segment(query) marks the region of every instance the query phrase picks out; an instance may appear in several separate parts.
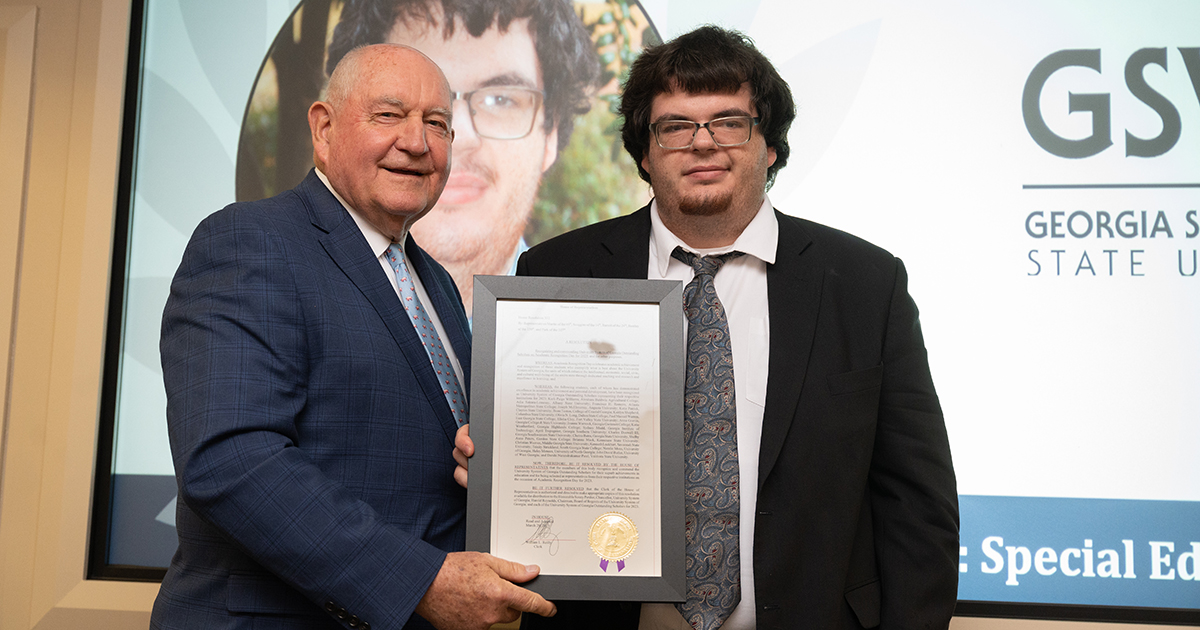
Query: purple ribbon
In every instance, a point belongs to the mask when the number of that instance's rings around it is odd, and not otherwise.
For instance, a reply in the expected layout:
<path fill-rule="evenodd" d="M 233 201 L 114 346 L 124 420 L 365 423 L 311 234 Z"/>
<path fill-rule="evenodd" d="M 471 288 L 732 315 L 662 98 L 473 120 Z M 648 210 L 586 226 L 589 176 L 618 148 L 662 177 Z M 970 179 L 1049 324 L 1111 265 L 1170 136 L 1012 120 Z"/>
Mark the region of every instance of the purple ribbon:
<path fill-rule="evenodd" d="M 608 567 L 609 561 L 606 559 L 602 559 L 599 564 L 602 571 L 606 573 Z M 616 563 L 618 573 L 622 571 L 625 567 L 625 562 L 622 560 L 618 560 Z"/>

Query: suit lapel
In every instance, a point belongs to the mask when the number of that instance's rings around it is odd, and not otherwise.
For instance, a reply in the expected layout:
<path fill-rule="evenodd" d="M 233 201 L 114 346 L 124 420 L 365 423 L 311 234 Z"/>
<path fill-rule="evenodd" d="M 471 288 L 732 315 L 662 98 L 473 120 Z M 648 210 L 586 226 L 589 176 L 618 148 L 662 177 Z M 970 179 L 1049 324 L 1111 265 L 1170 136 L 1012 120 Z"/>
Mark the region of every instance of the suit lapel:
<path fill-rule="evenodd" d="M 593 277 L 612 278 L 646 279 L 649 260 L 649 241 L 651 228 L 650 215 L 650 206 L 647 205 L 618 221 L 610 232 L 602 239 L 601 244 L 608 256 L 600 256 L 593 263 L 591 271 Z"/>
<path fill-rule="evenodd" d="M 341 205 L 314 173 L 310 173 L 299 188 L 310 210 L 313 224 L 327 234 L 318 240 L 330 257 L 364 296 L 382 320 L 406 361 L 413 371 L 420 386 L 448 437 L 452 442 L 457 427 L 450 409 L 424 347 L 398 299 L 394 288 L 385 274 L 357 225 Z"/>
<path fill-rule="evenodd" d="M 816 325 L 824 277 L 821 269 L 805 262 L 803 255 L 812 240 L 797 220 L 776 211 L 779 227 L 779 244 L 775 263 L 767 268 L 770 333 L 770 350 L 767 388 L 759 462 L 759 489 L 774 466 L 795 414 L 816 332 Z M 608 256 L 600 256 L 592 264 L 592 276 L 600 277 L 646 279 L 649 260 L 650 209 L 646 206 L 622 219 L 600 242 Z"/>
<path fill-rule="evenodd" d="M 812 241 L 797 220 L 776 211 L 779 227 L 779 243 L 775 263 L 767 268 L 770 337 L 768 379 L 760 451 L 758 484 L 759 490 L 775 464 L 794 417 L 816 334 L 816 326 L 824 277 L 821 269 L 805 262 L 804 253 Z"/>

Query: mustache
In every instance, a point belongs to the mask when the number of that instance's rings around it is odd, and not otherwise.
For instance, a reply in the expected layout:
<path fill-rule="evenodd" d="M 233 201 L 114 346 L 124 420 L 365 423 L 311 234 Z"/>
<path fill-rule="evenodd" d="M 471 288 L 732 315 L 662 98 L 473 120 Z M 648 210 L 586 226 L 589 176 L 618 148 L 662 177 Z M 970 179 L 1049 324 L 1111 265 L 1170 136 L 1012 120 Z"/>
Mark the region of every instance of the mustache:
<path fill-rule="evenodd" d="M 450 176 L 461 175 L 467 175 L 476 177 L 484 181 L 489 184 L 495 184 L 497 179 L 496 172 L 493 168 L 481 163 L 479 160 L 472 157 L 468 157 L 461 160 L 456 160 L 452 162 Z"/>

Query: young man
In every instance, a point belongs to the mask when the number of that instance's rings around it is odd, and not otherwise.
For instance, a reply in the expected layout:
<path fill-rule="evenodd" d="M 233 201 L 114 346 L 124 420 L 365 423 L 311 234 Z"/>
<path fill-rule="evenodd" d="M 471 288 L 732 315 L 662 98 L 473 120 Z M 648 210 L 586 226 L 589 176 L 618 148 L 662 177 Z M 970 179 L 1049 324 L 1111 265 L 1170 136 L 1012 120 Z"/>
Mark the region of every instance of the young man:
<path fill-rule="evenodd" d="M 634 213 L 571 232 L 530 249 L 518 261 L 518 275 L 674 279 L 686 282 L 684 297 L 689 333 L 685 409 L 687 601 L 681 605 L 561 602 L 554 620 L 525 616 L 525 627 L 738 630 L 760 628 L 947 628 L 955 605 L 958 568 L 958 517 L 956 487 L 946 432 L 904 266 L 889 253 L 851 235 L 775 211 L 765 192 L 788 158 L 787 131 L 796 113 L 790 89 L 767 59 L 741 34 L 707 26 L 645 51 L 634 64 L 622 97 L 623 143 L 656 195 L 652 203 Z M 457 458 L 474 449 L 462 430 Z"/>

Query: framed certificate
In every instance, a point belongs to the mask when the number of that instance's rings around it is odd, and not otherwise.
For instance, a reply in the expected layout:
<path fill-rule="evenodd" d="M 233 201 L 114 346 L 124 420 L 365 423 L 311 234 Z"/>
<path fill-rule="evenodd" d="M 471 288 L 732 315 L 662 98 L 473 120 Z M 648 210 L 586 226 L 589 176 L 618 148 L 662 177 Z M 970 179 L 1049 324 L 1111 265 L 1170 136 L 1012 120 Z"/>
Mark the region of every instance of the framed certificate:
<path fill-rule="evenodd" d="M 471 436 L 477 449 L 470 463 L 466 542 L 467 550 L 484 551 L 505 559 L 542 567 L 539 577 L 524 585 L 550 599 L 681 602 L 685 596 L 683 478 L 684 323 L 681 284 L 677 281 L 479 276 L 475 277 L 471 398 Z"/>

